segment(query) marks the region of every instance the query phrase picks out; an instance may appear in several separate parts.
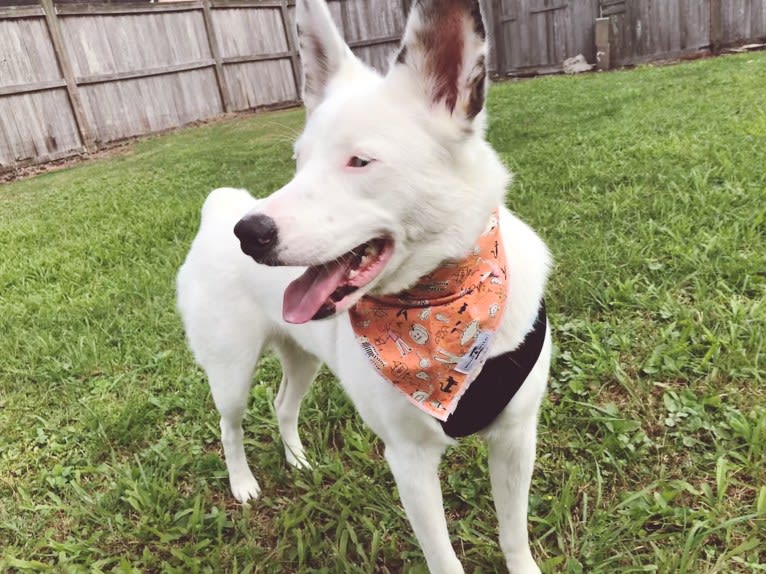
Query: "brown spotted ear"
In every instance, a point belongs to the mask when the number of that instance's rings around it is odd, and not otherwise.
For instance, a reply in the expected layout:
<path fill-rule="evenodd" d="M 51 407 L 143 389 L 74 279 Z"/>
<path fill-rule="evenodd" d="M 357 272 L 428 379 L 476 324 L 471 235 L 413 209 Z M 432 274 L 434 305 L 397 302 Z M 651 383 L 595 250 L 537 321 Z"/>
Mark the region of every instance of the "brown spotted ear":
<path fill-rule="evenodd" d="M 326 88 L 345 62 L 356 59 L 337 29 L 325 0 L 296 0 L 296 26 L 303 71 L 303 101 L 310 114 L 321 102 L 325 95 Z"/>
<path fill-rule="evenodd" d="M 410 13 L 400 49 L 392 65 L 392 72 L 398 67 L 404 66 L 413 71 L 423 84 L 428 96 L 434 104 L 444 105 L 453 116 L 471 123 L 484 107 L 487 81 L 487 41 L 483 18 L 478 0 L 416 0 Z"/>

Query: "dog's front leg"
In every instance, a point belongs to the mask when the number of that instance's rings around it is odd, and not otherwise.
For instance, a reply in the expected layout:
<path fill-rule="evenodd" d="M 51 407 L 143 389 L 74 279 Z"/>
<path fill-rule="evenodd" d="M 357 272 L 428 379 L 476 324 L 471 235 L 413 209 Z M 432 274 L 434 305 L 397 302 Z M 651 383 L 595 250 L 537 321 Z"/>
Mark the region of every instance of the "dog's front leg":
<path fill-rule="evenodd" d="M 492 490 L 498 517 L 500 545 L 510 574 L 540 574 L 540 570 L 534 560 L 529 546 L 528 525 L 528 500 L 534 466 L 537 432 L 537 415 L 545 389 L 550 363 L 551 338 L 548 332 L 539 360 L 517 395 L 495 422 L 487 435 L 490 475 Z"/>
<path fill-rule="evenodd" d="M 444 511 L 441 487 L 438 474 L 438 466 L 445 448 L 440 444 L 428 445 L 409 443 L 405 444 L 387 444 L 385 455 L 394 476 L 404 508 L 425 556 L 431 574 L 463 574 L 464 570 L 451 545 Z"/>
<path fill-rule="evenodd" d="M 246 503 L 257 498 L 260 493 L 260 488 L 247 462 L 244 448 L 242 422 L 247 403 L 251 377 L 254 369 L 255 360 L 248 356 L 248 360 L 241 363 L 220 361 L 209 362 L 206 367 L 213 398 L 220 415 L 221 440 L 232 493 L 239 502 Z M 256 345 L 253 357 L 257 356 L 261 345 Z"/>
<path fill-rule="evenodd" d="M 275 402 L 275 407 L 279 428 L 285 451 L 286 458 L 289 464 L 297 468 L 310 468 L 298 431 L 298 417 L 301 403 L 317 373 L 320 363 L 317 358 L 303 350 L 294 343 L 284 340 L 275 345 L 282 364 L 283 376 Z"/>
<path fill-rule="evenodd" d="M 535 458 L 536 430 L 537 419 L 536 414 L 532 413 L 509 427 L 505 433 L 492 435 L 488 441 L 490 478 L 499 524 L 499 534 L 500 542 L 510 574 L 541 574 L 533 558 L 529 546 L 527 519 L 528 509 L 528 499 Z"/>

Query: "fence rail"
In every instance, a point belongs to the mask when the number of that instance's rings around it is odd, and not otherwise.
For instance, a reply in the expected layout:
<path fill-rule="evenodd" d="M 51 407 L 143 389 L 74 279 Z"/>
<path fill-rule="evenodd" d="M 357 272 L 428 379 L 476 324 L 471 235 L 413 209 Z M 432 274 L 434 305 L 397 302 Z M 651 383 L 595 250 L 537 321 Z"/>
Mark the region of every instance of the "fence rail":
<path fill-rule="evenodd" d="M 115 141 L 159 131 L 232 112 L 268 106 L 296 104 L 299 100 L 301 75 L 295 32 L 294 0 L 198 0 L 153 4 L 60 3 L 53 0 L 39 0 L 39 4 L 0 8 L 0 171 L 91 151 Z M 490 69 L 497 77 L 560 70 L 564 59 L 580 54 L 605 68 L 633 64 L 653 58 L 679 55 L 740 41 L 766 39 L 766 0 L 483 0 L 491 38 Z M 330 11 L 354 53 L 373 66 L 383 71 L 403 29 L 410 0 L 329 0 Z"/>

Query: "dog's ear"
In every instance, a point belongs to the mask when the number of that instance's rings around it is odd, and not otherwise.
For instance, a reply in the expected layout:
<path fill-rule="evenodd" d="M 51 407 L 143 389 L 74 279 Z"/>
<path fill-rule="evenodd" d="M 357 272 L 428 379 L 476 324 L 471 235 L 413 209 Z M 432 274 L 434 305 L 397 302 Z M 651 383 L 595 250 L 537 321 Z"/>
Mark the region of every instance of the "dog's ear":
<path fill-rule="evenodd" d="M 468 128 L 484 107 L 487 81 L 487 41 L 483 18 L 478 0 L 416 0 L 413 4 L 399 51 L 394 59 L 390 73 L 407 70 L 416 77 L 433 104 L 445 106 L 448 111 Z"/>
<path fill-rule="evenodd" d="M 324 97 L 327 86 L 346 61 L 356 59 L 337 29 L 325 0 L 296 0 L 296 26 L 303 71 L 303 99 L 307 110 L 310 114 Z"/>

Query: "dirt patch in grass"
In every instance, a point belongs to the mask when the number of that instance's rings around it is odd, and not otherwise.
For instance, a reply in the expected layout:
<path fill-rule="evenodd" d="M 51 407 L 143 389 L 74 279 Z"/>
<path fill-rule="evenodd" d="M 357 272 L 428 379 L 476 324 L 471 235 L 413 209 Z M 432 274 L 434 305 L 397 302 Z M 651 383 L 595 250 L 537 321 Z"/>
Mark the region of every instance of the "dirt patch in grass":
<path fill-rule="evenodd" d="M 44 163 L 33 163 L 27 164 L 23 163 L 7 170 L 0 170 L 0 183 L 7 183 L 25 179 L 46 173 L 58 171 L 88 162 L 104 160 L 117 156 L 129 155 L 136 140 L 134 139 L 113 144 L 91 153 L 78 154 Z"/>

